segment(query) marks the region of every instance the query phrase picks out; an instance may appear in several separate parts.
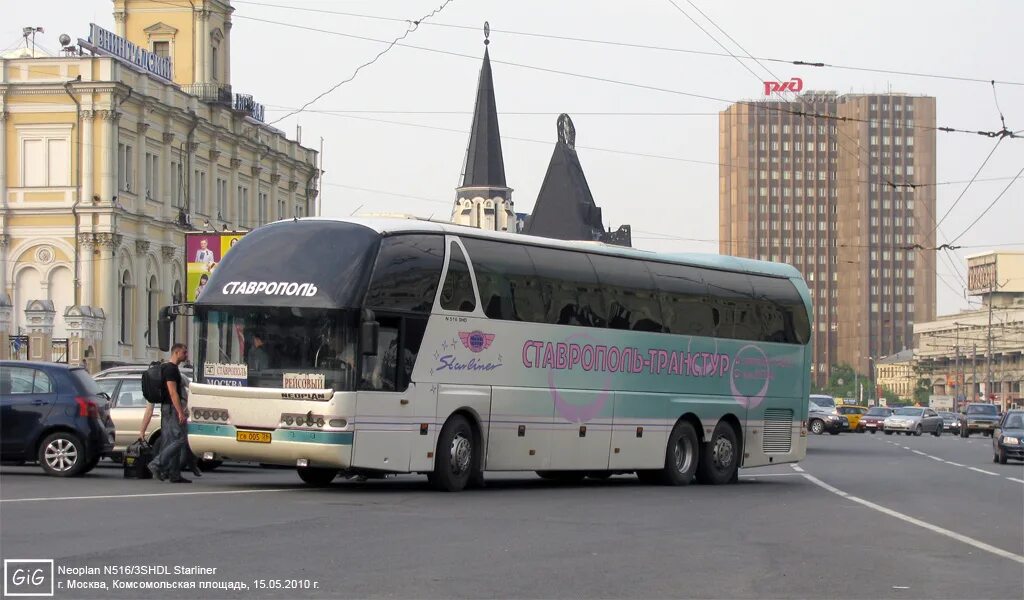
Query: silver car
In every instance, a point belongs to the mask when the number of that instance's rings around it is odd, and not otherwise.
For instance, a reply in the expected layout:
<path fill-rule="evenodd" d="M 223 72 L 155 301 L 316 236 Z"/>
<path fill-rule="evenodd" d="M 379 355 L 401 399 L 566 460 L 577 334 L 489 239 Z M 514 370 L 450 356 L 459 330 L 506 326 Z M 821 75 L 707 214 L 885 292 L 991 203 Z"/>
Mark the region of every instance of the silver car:
<path fill-rule="evenodd" d="M 95 375 L 94 379 L 101 390 L 107 393 L 111 398 L 109 411 L 115 427 L 114 447 L 111 453 L 113 457 L 119 457 L 128 445 L 138 438 L 145 412 L 149 404 L 142 394 L 141 377 L 147 366 L 124 366 L 110 368 Z M 154 405 L 153 416 L 146 430 L 146 440 L 154 446 L 158 437 L 161 422 L 160 405 Z M 191 373 L 191 369 L 182 367 L 181 371 L 187 387 Z"/>
<path fill-rule="evenodd" d="M 907 435 L 921 436 L 925 432 L 932 433 L 935 437 L 941 436 L 943 429 L 943 419 L 937 412 L 930 408 L 912 407 L 897 408 L 891 416 L 887 417 L 883 423 L 885 431 L 901 432 Z"/>

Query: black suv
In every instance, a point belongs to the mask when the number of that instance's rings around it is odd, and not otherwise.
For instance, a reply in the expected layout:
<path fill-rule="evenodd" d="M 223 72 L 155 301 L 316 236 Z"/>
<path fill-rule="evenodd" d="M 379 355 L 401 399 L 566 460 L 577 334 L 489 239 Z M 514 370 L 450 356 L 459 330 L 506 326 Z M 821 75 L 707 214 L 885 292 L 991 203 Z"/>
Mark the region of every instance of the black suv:
<path fill-rule="evenodd" d="M 969 403 L 961 412 L 961 437 L 969 437 L 971 433 L 980 432 L 987 436 L 991 436 L 1001 417 L 998 408 L 995 404 L 981 403 Z"/>
<path fill-rule="evenodd" d="M 100 390 L 90 375 L 82 368 L 59 364 L 23 361 L 0 361 L 0 460 L 19 464 L 28 461 L 38 461 L 44 472 L 50 475 L 69 477 L 83 474 L 94 468 L 102 456 L 112 448 L 114 432 L 107 408 L 109 397 Z"/>

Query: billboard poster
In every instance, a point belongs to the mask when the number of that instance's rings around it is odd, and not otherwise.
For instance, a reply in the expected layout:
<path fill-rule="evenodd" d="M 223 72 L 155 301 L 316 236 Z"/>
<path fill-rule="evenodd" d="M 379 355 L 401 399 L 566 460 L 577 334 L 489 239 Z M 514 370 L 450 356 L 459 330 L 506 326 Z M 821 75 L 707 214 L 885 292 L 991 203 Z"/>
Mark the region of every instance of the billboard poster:
<path fill-rule="evenodd" d="M 186 302 L 195 302 L 205 287 L 215 268 L 234 245 L 244 234 L 235 232 L 208 233 L 204 232 L 186 233 Z"/>

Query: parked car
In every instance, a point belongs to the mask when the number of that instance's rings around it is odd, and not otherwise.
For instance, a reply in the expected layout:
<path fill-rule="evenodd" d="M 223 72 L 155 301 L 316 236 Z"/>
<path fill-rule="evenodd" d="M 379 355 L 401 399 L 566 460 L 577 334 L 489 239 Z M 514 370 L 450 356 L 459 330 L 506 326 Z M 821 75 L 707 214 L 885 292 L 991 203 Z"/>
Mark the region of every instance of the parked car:
<path fill-rule="evenodd" d="M 837 435 L 844 430 L 849 430 L 849 421 L 845 416 L 840 415 L 835 407 L 827 407 L 819 405 L 812 399 L 809 400 L 808 420 L 808 427 L 811 432 L 819 436 L 826 431 L 833 435 Z"/>
<path fill-rule="evenodd" d="M 859 426 L 864 430 L 873 433 L 884 430 L 883 421 L 893 413 L 893 409 L 886 407 L 882 407 L 876 406 L 869 409 L 864 415 L 860 417 Z M 887 434 L 891 434 L 891 431 L 886 431 Z"/>
<path fill-rule="evenodd" d="M 992 440 L 994 453 L 993 461 L 1002 464 L 1006 464 L 1007 460 L 1011 459 L 1024 461 L 1024 410 L 1010 410 L 1004 415 L 994 431 Z"/>
<path fill-rule="evenodd" d="M 894 410 L 893 414 L 885 419 L 883 423 L 886 433 L 890 431 L 899 432 L 909 435 L 919 436 L 926 432 L 931 432 L 935 437 L 941 436 L 943 429 L 943 421 L 936 411 L 930 408 L 912 407 L 903 407 Z"/>
<path fill-rule="evenodd" d="M 859 425 L 863 415 L 867 413 L 867 408 L 855 405 L 843 405 L 836 408 L 838 413 L 847 417 L 851 431 L 855 431 L 859 433 L 862 433 L 866 430 Z"/>
<path fill-rule="evenodd" d="M 97 385 L 111 397 L 110 413 L 115 429 L 115 442 L 107 456 L 119 462 L 127 446 L 137 439 L 148 403 L 142 394 L 141 377 L 148 365 L 132 365 L 111 368 L 98 373 L 95 377 Z M 152 418 L 146 430 L 147 441 L 155 446 L 159 438 L 161 421 L 160 405 L 155 405 Z M 200 460 L 199 465 L 204 471 L 214 470 L 223 461 L 210 461 Z M 192 369 L 185 367 L 180 370 L 188 385 L 192 375 Z"/>
<path fill-rule="evenodd" d="M 960 426 L 960 417 L 955 413 L 948 411 L 938 411 L 938 413 L 943 419 L 943 427 L 945 431 L 949 431 L 955 435 L 959 435 L 961 427 Z"/>
<path fill-rule="evenodd" d="M 986 435 L 991 436 L 994 429 L 999 421 L 1000 417 L 998 409 L 996 405 L 987 403 L 969 403 L 961 413 L 960 421 L 961 425 L 960 437 L 969 437 L 972 433 L 980 432 Z"/>
<path fill-rule="evenodd" d="M 108 398 L 84 369 L 63 364 L 22 361 L 0 361 L 0 460 L 18 464 L 36 460 L 47 475 L 68 477 L 81 475 L 93 469 L 113 444 L 113 427 L 107 407 Z"/>

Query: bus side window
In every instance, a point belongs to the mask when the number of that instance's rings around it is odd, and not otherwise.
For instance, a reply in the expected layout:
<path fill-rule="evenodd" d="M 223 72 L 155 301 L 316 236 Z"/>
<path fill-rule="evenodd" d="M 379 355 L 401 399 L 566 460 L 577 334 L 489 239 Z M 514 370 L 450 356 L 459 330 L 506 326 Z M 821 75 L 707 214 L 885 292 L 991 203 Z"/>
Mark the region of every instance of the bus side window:
<path fill-rule="evenodd" d="M 482 306 L 486 315 L 493 319 L 533 322 L 543 322 L 547 311 L 546 300 L 538 284 L 534 264 L 524 246 L 469 238 L 462 238 L 463 242 L 472 260 Z"/>
<path fill-rule="evenodd" d="M 466 312 L 473 312 L 476 307 L 476 301 L 468 266 L 460 246 L 453 241 L 449 247 L 449 265 L 441 295 L 441 307 L 446 310 Z"/>
<path fill-rule="evenodd" d="M 592 264 L 585 253 L 532 246 L 528 246 L 527 251 L 536 269 L 538 285 L 545 300 L 547 314 L 540 316 L 540 322 L 552 324 L 598 327 L 604 327 L 604 321 L 598 312 L 604 304 L 602 291 Z"/>
<path fill-rule="evenodd" d="M 657 332 L 662 331 L 662 317 L 660 304 L 651 275 L 643 261 L 593 254 L 590 258 L 602 287 L 605 301 L 603 313 L 606 317 L 608 327 L 615 329 Z"/>
<path fill-rule="evenodd" d="M 709 303 L 707 289 L 700 271 L 694 267 L 665 263 L 652 263 L 648 265 L 659 293 L 665 329 L 669 333 L 681 335 L 714 336 L 717 323 L 715 311 Z"/>
<path fill-rule="evenodd" d="M 420 235 L 404 234 L 384 238 L 378 254 L 366 300 L 367 307 L 382 311 L 402 311 L 429 313 L 432 308 L 444 261 L 444 239 L 438 235 Z"/>

